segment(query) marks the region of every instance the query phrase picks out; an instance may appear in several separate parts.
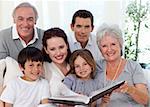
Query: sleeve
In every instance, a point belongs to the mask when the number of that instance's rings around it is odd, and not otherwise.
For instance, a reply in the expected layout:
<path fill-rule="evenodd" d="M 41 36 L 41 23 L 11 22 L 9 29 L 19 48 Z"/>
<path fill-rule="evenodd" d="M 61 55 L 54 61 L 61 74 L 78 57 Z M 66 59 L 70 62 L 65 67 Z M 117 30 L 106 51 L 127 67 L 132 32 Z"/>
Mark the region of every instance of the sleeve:
<path fill-rule="evenodd" d="M 11 81 L 7 83 L 6 86 L 6 87 L 3 91 L 0 97 L 1 100 L 5 102 L 13 104 L 15 100 L 16 90 L 15 86 L 14 83 L 15 85 L 14 81 Z"/>
<path fill-rule="evenodd" d="M 144 72 L 141 66 L 139 65 L 141 64 L 136 63 L 135 61 L 134 64 L 134 69 L 133 80 L 135 84 L 138 83 L 142 83 L 146 84 L 146 79 L 144 75 Z"/>
<path fill-rule="evenodd" d="M 104 62 L 102 60 L 98 60 L 96 63 L 96 72 L 104 72 L 103 67 L 104 69 L 104 65 L 102 63 Z"/>
<path fill-rule="evenodd" d="M 66 76 L 63 81 L 63 82 L 69 89 L 73 90 L 73 88 L 75 84 L 73 83 L 75 83 L 75 79 L 73 75 L 69 74 L 71 75 Z"/>
<path fill-rule="evenodd" d="M 51 96 L 64 95 L 76 95 L 76 93 L 72 91 L 63 83 L 61 82 L 63 81 L 59 81 L 57 78 L 53 78 L 52 80 L 51 78 L 50 84 L 50 88 Z"/>
<path fill-rule="evenodd" d="M 42 98 L 40 99 L 50 98 L 50 93 L 48 81 L 43 79 L 41 90 L 42 94 L 41 96 Z"/>
<path fill-rule="evenodd" d="M 65 84 L 61 83 L 60 83 L 59 87 L 61 91 L 61 94 L 65 96 L 70 96 L 81 95 L 77 93 L 76 93 L 68 88 Z"/>
<path fill-rule="evenodd" d="M 0 59 L 6 58 L 8 55 L 7 53 L 9 53 L 5 50 L 7 49 L 6 46 L 5 40 L 3 39 L 4 33 L 2 30 L 0 33 L 1 40 L 0 38 Z M 5 35 L 7 35 L 6 33 Z"/>

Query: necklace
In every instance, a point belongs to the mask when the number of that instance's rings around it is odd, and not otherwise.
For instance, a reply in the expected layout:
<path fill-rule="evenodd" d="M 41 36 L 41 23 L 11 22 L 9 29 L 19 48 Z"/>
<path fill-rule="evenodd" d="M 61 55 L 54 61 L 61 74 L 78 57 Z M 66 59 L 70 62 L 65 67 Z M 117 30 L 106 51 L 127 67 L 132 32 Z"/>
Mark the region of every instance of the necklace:
<path fill-rule="evenodd" d="M 113 82 L 116 78 L 119 71 L 120 67 L 122 63 L 122 59 L 121 59 L 116 69 L 116 72 L 112 79 Z"/>

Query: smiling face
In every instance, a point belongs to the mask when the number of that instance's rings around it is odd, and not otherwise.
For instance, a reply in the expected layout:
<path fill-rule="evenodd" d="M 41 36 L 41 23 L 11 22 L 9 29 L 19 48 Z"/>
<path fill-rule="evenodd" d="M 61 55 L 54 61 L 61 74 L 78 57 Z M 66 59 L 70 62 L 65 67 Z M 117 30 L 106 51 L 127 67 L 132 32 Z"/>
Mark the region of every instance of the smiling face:
<path fill-rule="evenodd" d="M 67 52 L 68 47 L 63 38 L 59 37 L 53 37 L 47 40 L 47 47 L 44 47 L 44 48 L 46 52 L 49 56 L 53 63 L 54 62 L 56 64 L 63 64 L 64 63 L 68 53 L 68 50 Z"/>
<path fill-rule="evenodd" d="M 43 71 L 43 63 L 39 61 L 38 62 L 29 60 L 28 59 L 25 63 L 24 67 L 21 67 L 21 70 L 25 72 L 24 73 L 23 79 L 27 80 L 28 81 L 34 81 L 38 79 L 41 75 Z"/>
<path fill-rule="evenodd" d="M 18 32 L 18 35 L 24 40 L 28 40 L 32 39 L 34 31 L 33 30 L 34 26 L 36 22 L 35 14 L 32 8 L 28 7 L 20 7 L 22 8 L 18 8 L 15 13 L 14 18 L 14 23 L 16 24 L 16 28 Z"/>
<path fill-rule="evenodd" d="M 76 40 L 81 43 L 82 47 L 85 47 L 88 41 L 90 34 L 92 31 L 93 30 L 92 26 L 91 22 L 92 23 L 90 18 L 84 18 L 76 17 L 75 22 L 75 23 L 73 26 L 71 23 L 71 28 L 73 32 L 74 30 Z"/>
<path fill-rule="evenodd" d="M 115 35 L 111 33 L 110 35 L 110 33 L 106 33 L 104 37 L 103 37 L 99 43 L 99 46 L 102 53 L 104 57 L 107 61 L 114 61 L 121 57 L 121 47 L 119 41 L 112 35 Z"/>
<path fill-rule="evenodd" d="M 79 56 L 75 59 L 74 64 L 74 66 L 76 75 L 80 77 L 82 79 L 90 79 L 91 77 L 92 67 L 88 64 L 86 60 L 80 56 Z"/>

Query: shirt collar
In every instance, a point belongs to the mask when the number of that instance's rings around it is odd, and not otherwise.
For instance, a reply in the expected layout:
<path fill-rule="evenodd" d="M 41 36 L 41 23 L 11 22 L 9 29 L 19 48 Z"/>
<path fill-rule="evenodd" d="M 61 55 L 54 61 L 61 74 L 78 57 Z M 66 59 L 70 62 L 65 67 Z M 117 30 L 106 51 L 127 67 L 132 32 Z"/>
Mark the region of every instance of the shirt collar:
<path fill-rule="evenodd" d="M 12 30 L 12 38 L 15 39 L 21 39 L 18 34 L 16 27 L 16 24 L 14 24 Z M 32 40 L 38 39 L 39 38 L 38 35 L 36 27 L 34 25 L 34 36 Z"/>
<path fill-rule="evenodd" d="M 91 37 L 95 35 L 90 34 L 89 39 L 87 45 L 92 45 L 92 40 L 93 38 Z M 76 39 L 74 34 L 72 37 L 72 39 L 74 43 L 74 44 L 79 43 Z"/>
<path fill-rule="evenodd" d="M 15 39 L 19 39 L 20 40 L 22 45 L 24 46 L 22 47 L 27 47 L 28 45 L 33 44 L 36 40 L 37 39 L 39 38 L 38 35 L 36 27 L 34 25 L 34 36 L 32 40 L 27 44 L 22 40 L 18 34 L 16 27 L 16 24 L 14 24 L 12 30 L 12 38 Z"/>

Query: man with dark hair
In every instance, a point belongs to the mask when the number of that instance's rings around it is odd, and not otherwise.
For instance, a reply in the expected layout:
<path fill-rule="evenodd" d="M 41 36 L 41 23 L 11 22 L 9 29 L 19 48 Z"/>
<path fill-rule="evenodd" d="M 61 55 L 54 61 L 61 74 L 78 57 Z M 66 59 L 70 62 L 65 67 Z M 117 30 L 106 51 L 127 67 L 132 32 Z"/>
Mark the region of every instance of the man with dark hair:
<path fill-rule="evenodd" d="M 100 52 L 96 42 L 96 38 L 94 34 L 93 36 L 91 33 L 93 31 L 94 27 L 94 20 L 93 16 L 91 12 L 87 10 L 79 10 L 75 12 L 72 18 L 71 28 L 74 33 L 74 35 L 69 35 L 69 42 L 70 48 L 72 52 L 75 50 L 85 48 L 91 51 L 92 55 L 93 55 L 96 62 L 101 59 L 102 59 L 102 57 L 101 52 Z"/>

